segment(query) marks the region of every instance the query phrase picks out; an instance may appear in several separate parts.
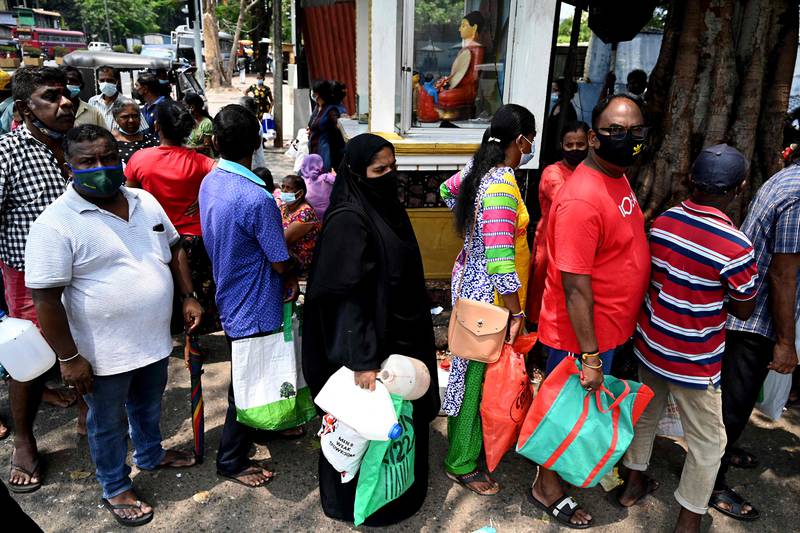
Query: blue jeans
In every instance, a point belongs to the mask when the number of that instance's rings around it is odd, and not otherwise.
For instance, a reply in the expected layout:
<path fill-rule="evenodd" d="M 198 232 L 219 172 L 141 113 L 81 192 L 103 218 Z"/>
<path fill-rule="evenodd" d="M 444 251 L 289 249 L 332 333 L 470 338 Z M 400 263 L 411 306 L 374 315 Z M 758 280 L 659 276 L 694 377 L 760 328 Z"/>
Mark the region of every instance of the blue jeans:
<path fill-rule="evenodd" d="M 160 429 L 161 401 L 167 382 L 168 356 L 161 360 L 141 368 L 119 374 L 106 376 L 95 376 L 93 382 L 93 392 L 83 396 L 89 407 L 87 419 L 88 438 L 91 455 L 96 466 L 96 476 L 102 487 L 104 499 L 112 498 L 132 488 L 132 482 L 129 476 L 131 469 L 126 462 L 129 434 L 134 446 L 133 460 L 138 467 L 145 470 L 155 469 L 164 458 L 165 452 L 161 444 L 162 438 Z"/>
<path fill-rule="evenodd" d="M 571 354 L 571 352 L 560 350 L 543 345 L 543 347 L 547 356 L 546 369 L 546 375 L 549 375 L 564 358 Z M 618 347 L 599 354 L 603 365 L 603 373 L 607 375 L 611 373 L 611 369 L 615 353 L 620 348 Z"/>

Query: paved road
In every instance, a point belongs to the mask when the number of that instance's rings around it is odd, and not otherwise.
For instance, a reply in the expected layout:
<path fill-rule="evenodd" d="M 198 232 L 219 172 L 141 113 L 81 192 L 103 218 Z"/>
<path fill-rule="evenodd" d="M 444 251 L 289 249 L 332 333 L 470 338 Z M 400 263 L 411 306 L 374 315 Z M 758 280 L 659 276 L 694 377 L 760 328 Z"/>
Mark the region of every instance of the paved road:
<path fill-rule="evenodd" d="M 155 505 L 157 514 L 153 522 L 140 531 L 347 531 L 353 527 L 325 518 L 318 504 L 316 468 L 318 449 L 315 421 L 308 424 L 309 434 L 299 441 L 276 441 L 254 449 L 257 458 L 269 458 L 278 476 L 268 488 L 253 490 L 223 480 L 215 475 L 214 460 L 225 412 L 229 370 L 225 345 L 219 336 L 204 337 L 203 342 L 212 352 L 212 361 L 206 365 L 204 379 L 208 460 L 202 465 L 182 471 L 139 472 L 134 468 L 134 483 L 142 497 Z M 34 494 L 17 496 L 22 506 L 47 532 L 122 530 L 99 504 L 100 495 L 86 441 L 75 435 L 75 410 L 43 407 L 35 428 L 45 460 L 45 486 Z M 492 522 L 499 532 L 554 531 L 558 530 L 524 499 L 524 489 L 531 483 L 535 467 L 519 456 L 510 452 L 495 474 L 505 488 L 497 497 L 479 497 L 453 484 L 444 475 L 440 464 L 446 450 L 446 421 L 439 417 L 431 427 L 431 470 L 429 495 L 420 513 L 391 531 L 472 531 Z M 730 480 L 760 507 L 765 518 L 754 524 L 739 523 L 712 512 L 703 524 L 709 532 L 784 531 L 796 520 L 797 503 L 800 498 L 800 411 L 791 411 L 779 423 L 770 423 L 757 414 L 743 441 L 746 447 L 759 455 L 764 466 L 748 471 L 734 471 Z M 664 486 L 640 507 L 625 512 L 611 505 L 601 487 L 579 492 L 580 500 L 595 514 L 600 532 L 669 531 L 679 508 L 673 497 L 685 454 L 679 443 L 667 439 L 657 440 L 652 471 Z M 180 359 L 173 357 L 170 362 L 170 379 L 164 399 L 162 426 L 166 445 L 191 448 L 192 436 L 189 415 L 189 376 Z M 0 471 L 6 480 L 12 447 L 10 439 L 0 443 Z M 7 419 L 7 387 L 0 387 L 0 413 Z M 197 503 L 192 497 L 200 491 L 209 491 L 208 503 Z"/>

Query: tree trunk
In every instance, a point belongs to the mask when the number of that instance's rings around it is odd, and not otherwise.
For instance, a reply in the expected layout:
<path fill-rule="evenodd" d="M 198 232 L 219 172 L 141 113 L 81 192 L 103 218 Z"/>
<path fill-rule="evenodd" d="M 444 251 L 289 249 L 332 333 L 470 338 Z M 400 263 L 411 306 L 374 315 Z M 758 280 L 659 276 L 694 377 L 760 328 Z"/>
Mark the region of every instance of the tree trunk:
<path fill-rule="evenodd" d="M 231 58 L 226 71 L 226 76 L 229 80 L 233 79 L 234 68 L 238 57 L 238 50 L 242 27 L 245 16 L 248 11 L 258 4 L 259 0 L 254 0 L 248 4 L 246 0 L 240 0 L 239 12 L 232 44 Z"/>
<path fill-rule="evenodd" d="M 737 222 L 754 193 L 766 179 L 783 167 L 780 158 L 783 122 L 782 117 L 786 111 L 797 49 L 798 23 L 798 0 L 672 0 L 659 58 L 651 76 L 647 93 L 649 122 L 653 126 L 648 153 L 635 178 L 637 193 L 647 221 L 688 197 L 688 176 L 693 161 L 703 147 L 725 142 L 739 149 L 751 162 L 746 190 L 728 211 Z"/>
<path fill-rule="evenodd" d="M 211 88 L 224 87 L 230 86 L 230 78 L 226 78 L 223 68 L 223 63 L 218 40 L 219 29 L 216 16 L 215 3 L 213 0 L 203 0 L 203 30 L 204 52 L 206 66 L 209 82 Z M 202 57 L 197 60 L 202 61 Z M 234 61 L 235 57 L 230 60 Z"/>

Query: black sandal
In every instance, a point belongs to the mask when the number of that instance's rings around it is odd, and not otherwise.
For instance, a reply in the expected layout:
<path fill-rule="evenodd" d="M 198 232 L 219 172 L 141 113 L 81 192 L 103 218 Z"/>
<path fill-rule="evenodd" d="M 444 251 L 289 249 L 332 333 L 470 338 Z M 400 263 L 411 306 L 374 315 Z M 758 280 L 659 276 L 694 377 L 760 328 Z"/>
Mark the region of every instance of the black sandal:
<path fill-rule="evenodd" d="M 576 524 L 571 522 L 571 519 L 579 507 L 579 506 L 571 496 L 566 495 L 555 501 L 552 505 L 547 506 L 542 502 L 536 499 L 529 488 L 526 492 L 528 501 L 541 509 L 550 516 L 556 519 L 563 526 L 574 529 L 587 529 L 593 527 L 594 518 L 586 524 Z"/>
<path fill-rule="evenodd" d="M 252 464 L 237 474 L 231 475 L 224 474 L 217 470 L 217 475 L 244 486 L 248 488 L 261 488 L 266 486 L 275 478 L 275 472 L 269 472 L 272 474 L 263 482 L 257 485 L 253 485 L 246 483 L 238 478 L 241 476 L 256 474 L 261 473 L 265 468 L 256 464 Z"/>
<path fill-rule="evenodd" d="M 34 468 L 30 471 L 20 466 L 16 465 L 12 462 L 9 476 L 8 489 L 12 492 L 19 494 L 25 494 L 37 491 L 42 485 L 42 479 L 39 459 L 37 459 Z M 11 483 L 10 478 L 14 470 L 21 472 L 29 477 L 29 478 L 38 477 L 39 481 L 35 483 L 30 483 L 23 485 L 15 484 Z"/>
<path fill-rule="evenodd" d="M 760 512 L 756 509 L 751 504 L 730 488 L 723 489 L 725 490 L 712 492 L 709 505 L 718 511 L 732 518 L 743 521 L 754 521 L 760 517 Z M 749 505 L 752 509 L 744 515 L 742 512 L 744 505 Z M 731 509 L 725 509 L 719 505 L 722 503 L 729 505 Z"/>
<path fill-rule="evenodd" d="M 500 492 L 500 485 L 479 469 L 477 469 L 470 473 L 462 475 L 458 475 L 446 472 L 447 477 L 463 487 L 481 496 L 493 496 Z M 471 483 L 477 480 L 478 477 L 482 477 L 481 481 L 491 482 L 497 484 L 497 492 L 481 492 L 469 485 Z"/>
<path fill-rule="evenodd" d="M 150 522 L 154 516 L 154 510 L 144 514 L 142 516 L 135 518 L 124 518 L 114 511 L 117 510 L 141 509 L 142 503 L 140 500 L 136 500 L 136 504 L 113 504 L 108 500 L 104 498 L 101 498 L 102 503 L 109 511 L 120 525 L 128 527 L 136 527 L 144 525 Z"/>
<path fill-rule="evenodd" d="M 740 448 L 732 448 L 729 454 L 729 464 L 734 467 L 744 469 L 751 469 L 756 467 L 760 464 L 758 458 L 754 455 Z M 734 457 L 738 459 L 734 461 Z"/>

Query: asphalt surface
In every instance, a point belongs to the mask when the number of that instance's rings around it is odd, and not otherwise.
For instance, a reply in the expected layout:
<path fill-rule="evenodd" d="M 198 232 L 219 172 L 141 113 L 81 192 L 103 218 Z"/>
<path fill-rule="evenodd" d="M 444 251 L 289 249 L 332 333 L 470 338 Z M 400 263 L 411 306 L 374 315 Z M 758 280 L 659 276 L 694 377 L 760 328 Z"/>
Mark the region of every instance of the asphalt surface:
<path fill-rule="evenodd" d="M 216 476 L 214 460 L 224 418 L 229 374 L 228 353 L 221 336 L 204 337 L 201 343 L 211 351 L 211 361 L 205 365 L 204 386 L 207 461 L 189 469 L 140 472 L 134 467 L 132 477 L 140 497 L 155 506 L 155 520 L 140 531 L 348 531 L 353 526 L 325 518 L 318 501 L 317 473 L 318 439 L 314 436 L 319 422 L 309 422 L 307 435 L 296 441 L 274 441 L 253 447 L 254 458 L 265 459 L 278 475 L 267 488 L 249 489 Z M 422 511 L 390 531 L 472 531 L 491 524 L 500 532 L 555 531 L 559 529 L 526 500 L 524 492 L 535 476 L 535 467 L 519 455 L 509 452 L 494 475 L 504 488 L 499 495 L 481 498 L 454 484 L 444 475 L 441 462 L 446 452 L 446 420 L 441 417 L 432 424 L 429 489 Z M 20 505 L 48 532 L 123 530 L 100 504 L 100 494 L 86 440 L 76 436 L 76 410 L 43 406 L 35 427 L 44 461 L 44 487 L 32 494 L 15 496 Z M 703 521 L 704 530 L 715 532 L 752 532 L 793 530 L 800 493 L 800 410 L 789 411 L 775 424 L 756 413 L 743 439 L 743 446 L 760 457 L 762 465 L 752 470 L 733 470 L 729 481 L 761 510 L 764 518 L 754 523 L 740 523 L 712 511 Z M 679 507 L 672 496 L 678 482 L 685 454 L 680 442 L 660 437 L 656 442 L 651 471 L 663 486 L 639 506 L 626 511 L 614 506 L 602 488 L 569 491 L 595 515 L 596 532 L 671 531 Z M 192 449 L 189 375 L 176 351 L 170 361 L 170 377 L 162 408 L 162 428 L 165 446 Z M 0 474 L 6 481 L 12 450 L 12 438 L 0 443 Z M 8 421 L 7 387 L 0 386 L 0 415 Z"/>

